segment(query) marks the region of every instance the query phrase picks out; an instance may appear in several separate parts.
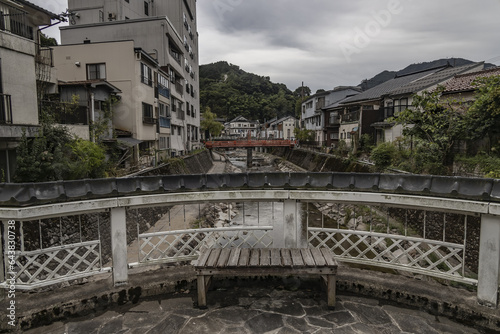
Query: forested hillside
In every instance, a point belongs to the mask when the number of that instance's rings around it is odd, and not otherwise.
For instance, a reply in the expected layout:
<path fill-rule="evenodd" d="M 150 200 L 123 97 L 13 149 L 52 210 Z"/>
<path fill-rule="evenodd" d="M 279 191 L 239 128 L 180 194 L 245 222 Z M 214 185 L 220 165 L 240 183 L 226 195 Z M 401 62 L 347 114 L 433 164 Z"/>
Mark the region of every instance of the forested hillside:
<path fill-rule="evenodd" d="M 204 112 L 208 106 L 219 118 L 230 120 L 240 115 L 252 120 L 259 120 L 262 122 L 277 116 L 294 115 L 296 102 L 299 96 L 295 96 L 284 84 L 280 84 L 272 83 L 269 77 L 264 77 L 243 71 L 238 66 L 222 61 L 220 62 L 200 66 L 200 95 L 201 111 Z"/>

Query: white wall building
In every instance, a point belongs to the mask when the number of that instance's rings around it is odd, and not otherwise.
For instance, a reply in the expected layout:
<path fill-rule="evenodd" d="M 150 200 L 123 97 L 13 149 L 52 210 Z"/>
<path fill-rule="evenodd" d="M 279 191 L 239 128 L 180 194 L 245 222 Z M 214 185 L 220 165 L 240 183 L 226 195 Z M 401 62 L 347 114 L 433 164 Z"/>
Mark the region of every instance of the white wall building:
<path fill-rule="evenodd" d="M 140 48 L 154 60 L 163 69 L 171 83 L 171 99 L 170 103 L 172 115 L 172 137 L 170 143 L 173 154 L 178 155 L 200 147 L 200 122 L 198 44 L 196 9 L 196 0 L 142 1 L 88 0 L 68 0 L 69 10 L 72 14 L 69 26 L 61 28 L 61 36 L 62 44 L 81 44 L 88 45 L 96 43 L 126 40 L 133 40 L 136 48 Z M 142 94 L 139 90 L 133 94 Z"/>

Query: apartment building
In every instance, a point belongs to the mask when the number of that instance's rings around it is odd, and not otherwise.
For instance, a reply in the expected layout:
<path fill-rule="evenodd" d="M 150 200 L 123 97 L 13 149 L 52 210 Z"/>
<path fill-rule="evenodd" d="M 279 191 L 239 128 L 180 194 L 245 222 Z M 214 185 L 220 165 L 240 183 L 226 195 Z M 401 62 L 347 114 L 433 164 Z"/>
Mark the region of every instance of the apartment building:
<path fill-rule="evenodd" d="M 150 157 L 155 157 L 153 152 L 160 152 L 156 159 L 170 157 L 171 143 L 171 112 L 182 113 L 183 109 L 179 110 L 171 106 L 170 82 L 168 73 L 164 71 L 157 61 L 142 49 L 135 46 L 135 41 L 120 41 L 84 44 L 54 46 L 54 64 L 58 72 L 59 86 L 91 84 L 95 87 L 109 87 L 111 93 L 119 94 L 119 102 L 114 106 L 112 124 L 113 128 L 122 135 L 117 137 L 117 141 L 132 144 L 135 148 L 133 152 L 134 161 L 139 162 Z M 98 105 L 97 101 L 105 101 L 108 97 L 102 93 L 92 97 L 91 106 Z M 91 112 L 93 119 L 98 117 L 98 109 Z"/>
<path fill-rule="evenodd" d="M 29 2 L 21 0 L 14 1 L 0 0 L 0 157 L 1 181 L 10 182 L 15 170 L 16 154 L 15 150 L 24 131 L 28 137 L 35 136 L 38 132 L 39 119 L 38 114 L 38 105 L 37 82 L 45 81 L 49 82 L 51 78 L 50 71 L 45 70 L 51 68 L 52 59 L 50 49 L 40 47 L 39 43 L 40 27 L 50 25 L 52 19 L 61 19 L 59 16 Z"/>
<path fill-rule="evenodd" d="M 61 40 L 63 45 L 82 45 L 87 46 L 97 43 L 130 40 L 134 41 L 135 48 L 139 48 L 155 62 L 166 75 L 166 79 L 170 82 L 170 103 L 172 115 L 171 122 L 171 138 L 169 144 L 173 155 L 181 155 L 200 147 L 200 124 L 198 42 L 196 10 L 196 0 L 142 1 L 90 0 L 68 0 L 68 8 L 70 12 L 70 25 L 61 29 Z M 138 116 L 136 120 L 141 122 L 134 127 L 141 128 L 142 118 Z M 155 145 L 159 147 L 167 143 L 158 141 Z M 140 115 L 143 110 L 139 109 L 135 111 Z"/>

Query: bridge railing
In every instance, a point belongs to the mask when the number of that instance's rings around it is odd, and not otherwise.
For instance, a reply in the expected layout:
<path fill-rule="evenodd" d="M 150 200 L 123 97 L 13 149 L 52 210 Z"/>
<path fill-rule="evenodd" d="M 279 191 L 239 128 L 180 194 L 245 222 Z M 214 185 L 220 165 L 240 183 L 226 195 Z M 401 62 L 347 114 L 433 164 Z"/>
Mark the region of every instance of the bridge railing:
<path fill-rule="evenodd" d="M 500 209 L 498 180 L 318 173 L 256 173 L 252 174 L 209 175 L 99 180 L 57 183 L 53 184 L 1 185 L 0 199 L 3 203 L 0 213 L 3 222 L 2 245 L 4 264 L 1 268 L 0 280 L 5 288 L 14 282 L 18 289 L 31 289 L 82 279 L 112 270 L 114 285 L 127 284 L 130 268 L 161 263 L 192 261 L 203 247 L 327 247 L 343 262 L 411 273 L 478 285 L 478 301 L 489 306 L 497 306 L 500 266 Z M 228 209 L 223 224 L 215 226 L 206 222 L 207 213 L 200 211 L 205 204 L 214 205 L 226 202 Z M 167 221 L 168 229 L 149 229 L 138 226 L 152 224 L 161 219 Z M 174 224 L 175 219 L 195 224 L 182 225 Z M 172 217 L 175 207 L 179 210 L 176 216 Z M 231 213 L 231 207 L 236 208 L 237 214 Z M 189 219 L 189 212 L 196 213 Z"/>

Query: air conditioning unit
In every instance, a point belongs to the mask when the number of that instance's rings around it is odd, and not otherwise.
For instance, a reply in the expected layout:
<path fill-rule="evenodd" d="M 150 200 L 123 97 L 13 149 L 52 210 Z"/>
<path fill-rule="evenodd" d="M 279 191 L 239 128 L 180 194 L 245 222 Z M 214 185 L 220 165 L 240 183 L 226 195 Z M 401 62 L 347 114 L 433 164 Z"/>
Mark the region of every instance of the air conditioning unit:
<path fill-rule="evenodd" d="M 116 13 L 108 13 L 108 17 L 109 21 L 116 20 Z"/>

